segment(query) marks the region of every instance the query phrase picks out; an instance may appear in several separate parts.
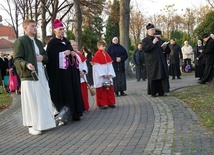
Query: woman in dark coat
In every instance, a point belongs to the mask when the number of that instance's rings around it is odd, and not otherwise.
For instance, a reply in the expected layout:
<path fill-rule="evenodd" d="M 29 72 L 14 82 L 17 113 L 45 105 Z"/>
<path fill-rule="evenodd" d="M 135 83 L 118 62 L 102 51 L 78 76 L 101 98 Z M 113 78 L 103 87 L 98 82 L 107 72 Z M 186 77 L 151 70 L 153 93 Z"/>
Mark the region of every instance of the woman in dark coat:
<path fill-rule="evenodd" d="M 125 66 L 125 62 L 128 57 L 127 51 L 126 50 L 123 46 L 118 43 L 118 38 L 116 37 L 115 36 L 112 40 L 112 44 L 108 47 L 107 51 L 108 53 L 111 57 L 113 61 L 113 65 L 116 76 L 117 77 L 113 78 L 114 89 L 116 96 L 118 96 L 120 91 L 120 95 L 123 96 L 124 96 L 128 95 L 123 92 L 126 90 L 126 81 Z"/>
<path fill-rule="evenodd" d="M 202 52 L 204 48 L 202 40 L 198 40 L 197 44 L 199 44 L 193 49 L 194 55 L 195 71 L 195 76 L 196 78 L 199 77 L 199 81 L 203 75 L 203 74 L 205 67 L 205 59 L 206 59 L 204 54 Z"/>
<path fill-rule="evenodd" d="M 53 26 L 54 26 L 54 30 L 56 37 L 53 37 L 49 42 L 47 46 L 47 52 L 49 60 L 47 66 L 47 71 L 49 79 L 49 83 L 51 98 L 55 106 L 57 111 L 60 112 L 64 107 L 68 107 L 70 110 L 72 117 L 73 120 L 76 121 L 80 120 L 80 118 L 84 109 L 82 97 L 81 93 L 80 80 L 80 76 L 79 69 L 77 69 L 76 60 L 74 56 L 73 49 L 71 45 L 69 40 L 67 40 L 64 36 L 64 29 L 63 25 L 60 20 L 55 20 Z M 62 61 L 60 61 L 60 56 L 63 56 L 64 59 L 65 57 L 67 62 L 64 68 L 60 65 L 58 64 Z M 63 124 L 66 122 L 61 122 L 59 123 Z"/>

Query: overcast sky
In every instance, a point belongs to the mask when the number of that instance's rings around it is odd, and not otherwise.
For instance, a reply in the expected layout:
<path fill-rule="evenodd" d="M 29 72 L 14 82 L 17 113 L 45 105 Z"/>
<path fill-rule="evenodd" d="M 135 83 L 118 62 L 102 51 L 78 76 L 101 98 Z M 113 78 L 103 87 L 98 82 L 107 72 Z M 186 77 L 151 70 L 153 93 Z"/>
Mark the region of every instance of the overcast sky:
<path fill-rule="evenodd" d="M 170 5 L 175 4 L 174 8 L 177 9 L 177 13 L 181 13 L 182 15 L 182 9 L 185 10 L 187 8 L 192 8 L 201 6 L 207 4 L 206 1 L 207 0 L 131 0 L 131 5 L 135 6 L 137 10 L 138 10 L 144 14 L 145 15 L 149 15 L 160 14 L 160 10 L 164 8 L 165 8 L 166 5 Z M 0 8 L 0 15 L 4 16 L 3 17 L 4 20 L 6 15 L 7 17 L 7 14 L 3 11 Z M 1 0 L 2 5 L 3 4 L 5 0 Z"/>
<path fill-rule="evenodd" d="M 177 13 L 182 13 L 182 9 L 185 10 L 187 8 L 192 8 L 201 6 L 207 4 L 206 1 L 207 0 L 131 0 L 131 5 L 133 5 L 137 7 L 137 9 L 138 9 L 142 12 L 150 15 L 154 15 L 156 12 L 156 14 L 160 14 L 160 9 L 166 8 L 165 7 L 166 5 L 170 5 L 174 4 L 175 5 L 174 8 L 177 9 Z"/>

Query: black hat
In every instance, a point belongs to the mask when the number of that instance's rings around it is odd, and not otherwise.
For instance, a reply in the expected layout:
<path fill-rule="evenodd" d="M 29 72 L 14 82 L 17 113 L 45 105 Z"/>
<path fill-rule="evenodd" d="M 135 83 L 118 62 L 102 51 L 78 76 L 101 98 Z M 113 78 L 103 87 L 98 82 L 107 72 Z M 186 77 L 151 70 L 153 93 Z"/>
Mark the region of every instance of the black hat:
<path fill-rule="evenodd" d="M 157 29 L 156 28 L 154 36 L 155 35 L 161 35 L 162 31 Z"/>
<path fill-rule="evenodd" d="M 155 28 L 153 24 L 149 23 L 146 27 L 147 30 L 154 28 Z"/>
<path fill-rule="evenodd" d="M 202 37 L 203 39 L 209 37 L 211 35 L 208 33 L 206 33 L 202 35 Z"/>

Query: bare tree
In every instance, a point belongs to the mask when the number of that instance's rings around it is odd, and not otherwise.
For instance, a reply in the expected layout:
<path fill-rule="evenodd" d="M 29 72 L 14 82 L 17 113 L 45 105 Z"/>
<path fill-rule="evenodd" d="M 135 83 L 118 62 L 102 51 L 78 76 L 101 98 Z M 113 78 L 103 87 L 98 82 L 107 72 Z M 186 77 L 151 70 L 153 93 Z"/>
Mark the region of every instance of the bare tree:
<path fill-rule="evenodd" d="M 214 8 L 214 0 L 207 0 L 208 4 L 213 8 Z"/>
<path fill-rule="evenodd" d="M 141 38 L 140 37 L 145 23 L 144 21 L 143 14 L 142 16 L 141 12 L 134 12 L 134 11 L 132 8 L 130 15 L 130 34 L 133 38 L 135 46 L 136 45 L 137 45 L 138 41 L 139 43 Z"/>
<path fill-rule="evenodd" d="M 192 10 L 188 8 L 187 8 L 185 13 L 184 16 L 184 26 L 187 31 L 187 34 L 191 36 L 193 33 L 194 26 L 195 22 L 195 17 Z"/>

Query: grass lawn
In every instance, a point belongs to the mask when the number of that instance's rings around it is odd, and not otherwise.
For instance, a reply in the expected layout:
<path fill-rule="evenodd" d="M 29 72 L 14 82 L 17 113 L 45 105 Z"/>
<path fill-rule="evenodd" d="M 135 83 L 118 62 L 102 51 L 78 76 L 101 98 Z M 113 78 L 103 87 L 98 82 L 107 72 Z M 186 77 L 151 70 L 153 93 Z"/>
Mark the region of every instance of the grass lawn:
<path fill-rule="evenodd" d="M 0 86 L 0 94 L 1 92 L 0 97 L 0 112 L 9 107 L 12 103 L 12 98 L 9 93 L 7 93 L 4 91 L 2 86 Z"/>
<path fill-rule="evenodd" d="M 182 100 L 190 106 L 192 110 L 196 113 L 203 125 L 214 130 L 214 82 L 210 83 L 212 84 L 202 85 L 198 85 L 190 87 L 178 92 L 175 92 L 172 94 L 173 96 Z"/>

